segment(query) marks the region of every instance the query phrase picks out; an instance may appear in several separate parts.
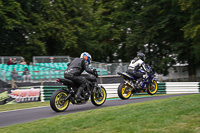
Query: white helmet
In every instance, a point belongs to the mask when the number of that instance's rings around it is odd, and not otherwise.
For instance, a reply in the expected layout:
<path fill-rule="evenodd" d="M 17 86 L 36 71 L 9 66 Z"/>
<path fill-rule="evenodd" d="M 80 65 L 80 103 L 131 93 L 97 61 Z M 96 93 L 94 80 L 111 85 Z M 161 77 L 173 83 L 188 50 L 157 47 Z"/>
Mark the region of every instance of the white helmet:
<path fill-rule="evenodd" d="M 92 58 L 90 54 L 86 52 L 83 52 L 80 57 L 81 58 L 83 58 L 90 64 L 92 60 Z"/>

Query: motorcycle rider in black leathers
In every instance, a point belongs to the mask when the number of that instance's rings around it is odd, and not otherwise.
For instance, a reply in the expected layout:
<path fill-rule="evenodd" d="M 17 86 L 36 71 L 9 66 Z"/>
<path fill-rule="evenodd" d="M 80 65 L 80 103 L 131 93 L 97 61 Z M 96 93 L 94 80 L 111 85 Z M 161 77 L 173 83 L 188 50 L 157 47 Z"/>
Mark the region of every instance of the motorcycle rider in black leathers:
<path fill-rule="evenodd" d="M 131 59 L 131 63 L 130 63 L 127 71 L 126 72 L 130 75 L 136 78 L 137 79 L 141 79 L 143 77 L 143 73 L 142 73 L 138 70 L 142 67 L 143 70 L 147 72 L 148 72 L 148 71 L 145 66 L 144 59 L 145 61 L 145 54 L 141 53 L 138 53 L 137 56 L 138 57 L 135 57 L 132 61 Z"/>
<path fill-rule="evenodd" d="M 86 83 L 87 81 L 85 77 L 80 74 L 84 71 L 84 70 L 89 73 L 94 75 L 90 75 L 91 78 L 93 78 L 92 76 L 97 74 L 97 73 L 96 69 L 93 69 L 89 68 L 89 63 L 90 65 L 91 59 L 92 59 L 90 54 L 86 52 L 85 52 L 81 54 L 80 58 L 76 58 L 72 61 L 69 64 L 68 62 L 68 67 L 65 71 L 64 76 L 66 79 L 70 79 L 71 80 L 77 84 L 79 84 L 79 86 L 77 90 L 77 93 L 75 94 L 75 98 L 77 101 L 81 101 L 85 99 L 81 96 L 81 93 L 86 86 Z"/>

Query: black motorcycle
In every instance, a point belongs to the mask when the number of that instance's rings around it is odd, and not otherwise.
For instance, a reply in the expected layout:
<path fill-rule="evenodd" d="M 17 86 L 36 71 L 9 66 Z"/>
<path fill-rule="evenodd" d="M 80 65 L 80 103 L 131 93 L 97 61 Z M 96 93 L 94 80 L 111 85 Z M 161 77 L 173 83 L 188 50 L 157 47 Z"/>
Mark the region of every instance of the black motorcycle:
<path fill-rule="evenodd" d="M 62 112 L 66 110 L 71 102 L 73 104 L 82 104 L 86 103 L 91 97 L 91 101 L 95 106 L 99 106 L 103 105 L 106 100 L 107 93 L 106 92 L 105 88 L 102 86 L 97 84 L 97 80 L 98 76 L 96 73 L 96 78 L 91 78 L 87 75 L 83 75 L 87 80 L 86 86 L 82 92 L 81 94 L 84 99 L 85 100 L 79 101 L 78 102 L 75 98 L 75 95 L 77 91 L 78 85 L 71 80 L 67 79 L 60 78 L 56 79 L 56 81 L 61 83 L 67 87 L 64 89 L 56 90 L 52 95 L 50 99 L 50 105 L 53 110 L 57 112 Z"/>

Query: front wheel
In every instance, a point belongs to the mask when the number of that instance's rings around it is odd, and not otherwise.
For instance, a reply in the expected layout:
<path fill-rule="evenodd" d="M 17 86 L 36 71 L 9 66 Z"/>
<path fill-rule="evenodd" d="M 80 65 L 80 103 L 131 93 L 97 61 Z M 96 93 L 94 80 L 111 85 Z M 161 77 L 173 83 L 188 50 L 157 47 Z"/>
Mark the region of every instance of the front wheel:
<path fill-rule="evenodd" d="M 56 112 L 62 112 L 66 110 L 68 108 L 70 101 L 68 100 L 65 101 L 64 99 L 66 98 L 68 94 L 63 90 L 56 90 L 52 95 L 50 99 L 50 105 L 52 109 Z"/>
<path fill-rule="evenodd" d="M 91 101 L 95 106 L 99 106 L 103 105 L 106 100 L 107 94 L 105 88 L 102 86 L 100 86 L 100 89 L 102 90 L 97 89 L 91 96 Z"/>
<path fill-rule="evenodd" d="M 158 87 L 157 83 L 158 82 L 154 81 L 153 82 L 149 84 L 147 88 L 147 92 L 149 95 L 153 95 L 156 94 Z"/>
<path fill-rule="evenodd" d="M 123 100 L 129 99 L 131 96 L 132 92 L 128 90 L 131 88 L 126 84 L 122 83 L 121 83 L 118 88 L 118 96 Z"/>

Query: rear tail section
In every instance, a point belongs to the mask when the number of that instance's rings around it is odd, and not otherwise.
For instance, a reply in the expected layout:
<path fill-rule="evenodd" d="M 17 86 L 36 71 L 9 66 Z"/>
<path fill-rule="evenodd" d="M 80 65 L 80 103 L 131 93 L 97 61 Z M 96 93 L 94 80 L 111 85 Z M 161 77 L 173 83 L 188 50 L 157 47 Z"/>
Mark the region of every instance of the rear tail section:
<path fill-rule="evenodd" d="M 125 79 L 128 79 L 126 78 L 130 79 L 134 79 L 135 78 L 131 76 L 127 73 L 123 72 L 117 72 L 117 74 L 121 76 Z"/>
<path fill-rule="evenodd" d="M 56 81 L 61 83 L 67 86 L 69 86 L 73 87 L 74 85 L 73 81 L 69 79 L 59 78 L 57 78 Z"/>

